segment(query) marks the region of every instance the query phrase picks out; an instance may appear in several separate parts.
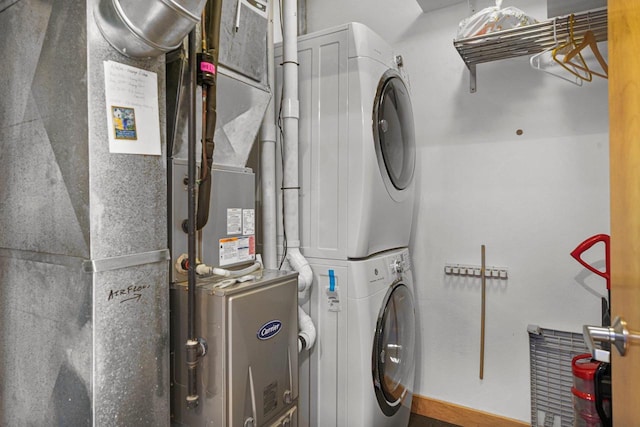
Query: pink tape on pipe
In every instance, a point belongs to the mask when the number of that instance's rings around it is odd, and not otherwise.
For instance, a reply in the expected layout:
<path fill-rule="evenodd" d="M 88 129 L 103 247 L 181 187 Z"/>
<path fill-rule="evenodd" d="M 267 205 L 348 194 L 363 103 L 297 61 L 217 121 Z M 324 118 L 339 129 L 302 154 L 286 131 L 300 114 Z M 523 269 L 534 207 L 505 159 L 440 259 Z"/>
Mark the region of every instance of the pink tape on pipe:
<path fill-rule="evenodd" d="M 201 70 L 201 71 L 208 72 L 212 74 L 216 74 L 216 68 L 214 64 L 206 62 L 201 62 L 200 66 Z"/>

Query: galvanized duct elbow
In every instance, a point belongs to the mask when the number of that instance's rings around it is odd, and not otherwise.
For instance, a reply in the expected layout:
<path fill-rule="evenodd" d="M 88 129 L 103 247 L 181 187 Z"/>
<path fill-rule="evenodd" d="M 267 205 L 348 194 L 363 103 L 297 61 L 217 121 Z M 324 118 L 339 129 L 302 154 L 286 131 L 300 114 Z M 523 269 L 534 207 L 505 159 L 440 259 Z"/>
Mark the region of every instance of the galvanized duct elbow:
<path fill-rule="evenodd" d="M 151 1 L 129 0 L 98 0 L 94 13 L 95 20 L 103 36 L 116 50 L 127 56 L 137 58 L 145 58 L 158 56 L 179 47 L 183 40 L 199 21 L 207 0 L 155 0 Z"/>

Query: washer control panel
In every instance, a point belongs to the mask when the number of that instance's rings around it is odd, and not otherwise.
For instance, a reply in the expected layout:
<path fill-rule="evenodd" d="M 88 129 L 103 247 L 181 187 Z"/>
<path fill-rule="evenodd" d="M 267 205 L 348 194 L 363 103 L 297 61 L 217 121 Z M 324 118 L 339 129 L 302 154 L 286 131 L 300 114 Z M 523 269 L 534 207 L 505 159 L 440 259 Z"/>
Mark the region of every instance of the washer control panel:
<path fill-rule="evenodd" d="M 404 270 L 403 262 L 399 259 L 394 259 L 390 265 L 390 270 L 392 274 L 401 274 Z"/>

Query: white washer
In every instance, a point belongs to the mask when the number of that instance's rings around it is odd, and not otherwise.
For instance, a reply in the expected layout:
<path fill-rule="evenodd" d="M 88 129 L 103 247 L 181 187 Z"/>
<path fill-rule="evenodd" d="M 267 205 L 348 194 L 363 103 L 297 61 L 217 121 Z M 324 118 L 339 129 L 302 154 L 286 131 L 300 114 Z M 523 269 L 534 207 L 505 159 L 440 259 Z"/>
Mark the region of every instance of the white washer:
<path fill-rule="evenodd" d="M 303 426 L 322 427 L 402 427 L 408 424 L 414 383 L 416 326 L 413 296 L 413 282 L 408 248 L 385 252 L 367 259 L 354 261 L 324 260 L 311 260 L 315 278 L 310 299 L 309 310 L 318 330 L 318 340 L 301 371 L 299 424 Z"/>
<path fill-rule="evenodd" d="M 385 250 L 408 246 L 413 215 L 414 199 L 415 138 L 413 116 L 407 83 L 401 65 L 401 60 L 384 40 L 367 27 L 357 22 L 299 37 L 298 47 L 300 116 L 299 125 L 300 238 L 303 254 L 310 258 L 341 259 L 363 258 Z M 280 112 L 282 67 L 277 67 L 276 109 Z M 276 64 L 282 63 L 282 46 L 276 46 Z"/>

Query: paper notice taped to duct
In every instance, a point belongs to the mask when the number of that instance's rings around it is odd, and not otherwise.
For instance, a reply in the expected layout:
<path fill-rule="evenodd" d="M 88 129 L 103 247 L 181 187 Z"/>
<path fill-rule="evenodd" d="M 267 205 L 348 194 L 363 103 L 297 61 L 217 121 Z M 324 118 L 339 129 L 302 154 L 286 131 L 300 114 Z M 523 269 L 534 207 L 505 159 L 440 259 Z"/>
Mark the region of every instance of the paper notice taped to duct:
<path fill-rule="evenodd" d="M 161 155 L 161 150 L 157 78 L 156 73 L 112 61 L 104 61 L 105 81 L 105 95 L 108 131 L 109 135 L 109 153 Z"/>

